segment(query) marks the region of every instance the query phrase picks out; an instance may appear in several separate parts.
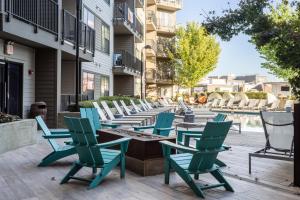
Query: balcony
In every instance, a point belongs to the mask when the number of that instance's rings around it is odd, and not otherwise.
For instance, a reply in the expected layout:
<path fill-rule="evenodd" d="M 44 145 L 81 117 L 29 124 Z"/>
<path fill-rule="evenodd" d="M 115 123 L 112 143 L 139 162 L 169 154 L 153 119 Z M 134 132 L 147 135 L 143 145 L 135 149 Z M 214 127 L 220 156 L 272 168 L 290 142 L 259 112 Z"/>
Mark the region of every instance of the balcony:
<path fill-rule="evenodd" d="M 173 11 L 174 12 L 179 10 L 182 9 L 182 0 L 157 0 L 157 8 L 160 9 L 171 11 Z"/>
<path fill-rule="evenodd" d="M 63 10 L 62 15 L 62 34 L 61 36 L 62 40 L 62 44 L 66 44 L 62 47 L 64 49 L 63 50 L 69 53 L 73 54 L 74 52 L 77 37 L 76 34 L 76 26 L 77 20 L 75 16 L 70 13 L 66 10 Z M 80 49 L 83 57 L 85 54 L 93 56 L 95 51 L 95 30 L 84 23 L 80 21 L 80 32 L 79 39 Z"/>
<path fill-rule="evenodd" d="M 148 84 L 155 84 L 156 82 L 156 75 L 157 73 L 155 69 L 147 69 L 145 75 L 147 85 Z"/>
<path fill-rule="evenodd" d="M 136 3 L 135 2 L 136 8 L 144 8 L 144 1 L 146 0 L 137 0 L 135 1 Z"/>
<path fill-rule="evenodd" d="M 141 71 L 142 61 L 134 56 L 128 52 L 124 50 L 116 50 L 114 54 L 114 59 L 113 63 L 114 67 L 113 72 L 114 70 L 114 74 L 123 75 L 131 75 L 136 76 L 140 75 Z"/>
<path fill-rule="evenodd" d="M 157 0 L 147 0 L 147 5 L 151 6 L 149 5 L 155 5 L 157 2 Z"/>
<path fill-rule="evenodd" d="M 147 39 L 146 41 L 146 45 L 152 46 L 151 47 L 151 49 L 146 49 L 146 56 L 149 57 L 154 57 L 156 56 L 157 46 L 155 40 L 151 39 Z"/>
<path fill-rule="evenodd" d="M 168 50 L 172 50 L 174 48 L 175 42 L 174 37 L 173 39 L 164 37 L 158 37 L 157 42 L 157 52 L 156 56 L 159 58 L 168 58 L 169 56 Z"/>
<path fill-rule="evenodd" d="M 163 35 L 168 36 L 172 37 L 170 36 L 175 36 L 176 29 L 176 25 L 174 24 L 168 24 L 162 23 L 166 20 L 158 19 L 157 28 L 157 33 Z"/>
<path fill-rule="evenodd" d="M 138 43 L 139 42 L 143 42 L 144 34 L 144 27 L 140 20 L 139 20 L 131 9 L 126 2 L 115 2 L 114 11 L 114 20 L 113 18 L 114 26 L 114 30 L 115 34 L 124 35 L 133 34 L 136 38 Z"/>
<path fill-rule="evenodd" d="M 40 1 L 32 0 L 28 1 L 20 0 L 2 0 L 1 3 L 1 9 L 2 17 L 5 19 L 2 23 L 2 31 L 5 33 L 3 37 L 12 38 L 17 42 L 24 44 L 32 44 L 33 42 L 38 45 L 48 46 L 54 48 L 59 48 L 58 38 L 59 32 L 58 26 L 59 6 L 57 1 L 51 0 L 38 0 Z"/>
<path fill-rule="evenodd" d="M 174 84 L 175 72 L 173 70 L 169 69 L 169 70 L 162 71 L 158 71 L 156 75 L 156 80 L 157 84 L 166 85 L 170 85 Z"/>
<path fill-rule="evenodd" d="M 156 15 L 154 11 L 148 10 L 146 14 L 146 18 L 147 32 L 155 31 L 157 26 L 157 20 Z"/>

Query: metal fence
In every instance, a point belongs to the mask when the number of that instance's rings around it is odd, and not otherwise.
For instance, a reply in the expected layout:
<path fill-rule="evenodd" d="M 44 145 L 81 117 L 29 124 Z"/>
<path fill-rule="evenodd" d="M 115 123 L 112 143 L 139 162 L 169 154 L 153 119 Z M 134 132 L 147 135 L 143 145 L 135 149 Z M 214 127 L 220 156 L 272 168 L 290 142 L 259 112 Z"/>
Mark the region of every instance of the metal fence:
<path fill-rule="evenodd" d="M 142 61 L 134 56 L 128 52 L 124 50 L 116 50 L 114 54 L 114 66 L 122 66 L 134 69 L 138 71 L 141 71 Z"/>

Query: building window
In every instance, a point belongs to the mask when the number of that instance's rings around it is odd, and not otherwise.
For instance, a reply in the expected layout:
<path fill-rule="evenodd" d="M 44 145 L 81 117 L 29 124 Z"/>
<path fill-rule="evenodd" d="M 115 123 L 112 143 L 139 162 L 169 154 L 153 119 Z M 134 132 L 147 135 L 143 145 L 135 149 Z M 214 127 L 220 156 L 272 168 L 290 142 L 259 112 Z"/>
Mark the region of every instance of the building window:
<path fill-rule="evenodd" d="M 281 86 L 281 91 L 289 92 L 290 91 L 290 87 L 288 86 Z"/>
<path fill-rule="evenodd" d="M 95 25 L 95 17 L 93 13 L 85 7 L 83 9 L 83 22 L 89 26 L 90 27 L 94 29 Z"/>
<path fill-rule="evenodd" d="M 109 77 L 107 76 L 101 76 L 100 79 L 100 95 L 103 96 L 109 96 Z"/>
<path fill-rule="evenodd" d="M 101 46 L 102 52 L 109 54 L 110 48 L 110 31 L 109 26 L 103 23 L 102 22 L 101 31 Z"/>
<path fill-rule="evenodd" d="M 88 98 L 89 99 L 94 99 L 94 87 L 95 79 L 95 75 L 91 73 L 83 72 L 82 85 L 82 92 L 84 96 L 85 94 Z"/>

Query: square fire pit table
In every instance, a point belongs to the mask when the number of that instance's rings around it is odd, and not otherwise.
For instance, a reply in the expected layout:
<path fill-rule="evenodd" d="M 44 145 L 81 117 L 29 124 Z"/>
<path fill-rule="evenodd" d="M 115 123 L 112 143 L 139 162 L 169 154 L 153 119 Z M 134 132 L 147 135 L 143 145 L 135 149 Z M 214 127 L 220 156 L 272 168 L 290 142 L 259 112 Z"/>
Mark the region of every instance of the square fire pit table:
<path fill-rule="evenodd" d="M 109 142 L 110 141 L 125 137 L 131 138 L 126 156 L 126 168 L 140 175 L 144 176 L 148 176 L 155 175 L 163 173 L 164 162 L 163 161 L 162 147 L 159 141 L 165 140 L 176 143 L 176 136 L 166 137 L 152 134 L 148 133 L 139 132 L 126 129 L 102 129 L 97 131 L 98 136 L 99 135 L 98 139 L 99 143 Z"/>

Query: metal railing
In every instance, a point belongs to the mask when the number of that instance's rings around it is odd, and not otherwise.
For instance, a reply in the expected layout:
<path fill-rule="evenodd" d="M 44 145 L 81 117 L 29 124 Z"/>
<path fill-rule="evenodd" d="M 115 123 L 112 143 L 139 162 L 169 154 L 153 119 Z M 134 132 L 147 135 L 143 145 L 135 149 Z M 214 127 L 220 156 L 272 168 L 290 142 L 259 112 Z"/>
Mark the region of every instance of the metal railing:
<path fill-rule="evenodd" d="M 144 33 L 144 27 L 143 25 L 132 10 L 128 5 L 126 2 L 115 2 L 114 11 L 114 23 L 116 23 L 120 21 L 126 22 L 130 27 L 133 31 L 133 32 L 138 33 L 143 39 Z"/>
<path fill-rule="evenodd" d="M 171 70 L 161 70 L 157 71 L 156 76 L 157 82 L 164 83 L 173 83 L 175 77 L 175 73 L 174 71 L 170 69 Z"/>
<path fill-rule="evenodd" d="M 121 66 L 130 68 L 140 72 L 141 71 L 142 61 L 128 52 L 124 50 L 116 50 L 114 54 L 114 66 Z"/>
<path fill-rule="evenodd" d="M 182 0 L 157 0 L 157 4 L 162 4 L 173 7 L 178 8 L 182 8 Z"/>
<path fill-rule="evenodd" d="M 156 75 L 157 73 L 155 69 L 147 69 L 145 75 L 146 73 L 146 82 L 151 83 L 152 83 L 156 82 L 156 78 L 157 76 Z"/>
<path fill-rule="evenodd" d="M 65 40 L 75 45 L 76 43 L 76 31 L 77 21 L 76 17 L 67 11 L 63 9 L 62 26 L 62 38 L 63 42 Z M 87 50 L 93 53 L 94 53 L 95 49 L 95 30 L 90 27 L 84 23 L 80 21 L 80 34 L 79 38 L 80 42 L 80 47 L 84 48 L 85 52 Z"/>
<path fill-rule="evenodd" d="M 75 96 L 77 95 L 73 94 L 62 94 L 61 97 L 61 111 L 67 111 L 70 105 L 74 105 L 75 103 Z M 78 99 L 80 100 L 78 101 L 82 101 L 89 100 L 88 95 L 86 95 L 80 94 Z"/>
<path fill-rule="evenodd" d="M 57 1 L 53 0 L 25 0 L 27 1 L 21 0 L 5 0 L 5 10 L 8 14 L 6 19 L 9 21 L 11 15 L 16 18 L 32 25 L 35 26 L 35 32 L 37 32 L 39 28 L 49 32 L 53 34 L 58 35 L 58 11 L 59 7 Z"/>
<path fill-rule="evenodd" d="M 151 22 L 156 26 L 157 26 L 157 20 L 156 13 L 154 11 L 148 10 L 146 14 L 146 19 Z"/>

